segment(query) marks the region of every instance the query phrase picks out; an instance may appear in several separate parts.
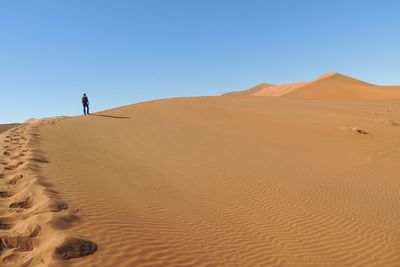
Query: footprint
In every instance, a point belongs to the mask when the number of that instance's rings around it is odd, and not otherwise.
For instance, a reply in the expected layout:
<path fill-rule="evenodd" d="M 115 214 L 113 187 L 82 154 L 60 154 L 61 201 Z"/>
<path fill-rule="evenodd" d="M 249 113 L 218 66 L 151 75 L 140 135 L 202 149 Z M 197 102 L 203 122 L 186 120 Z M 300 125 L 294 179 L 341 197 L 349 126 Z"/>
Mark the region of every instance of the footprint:
<path fill-rule="evenodd" d="M 9 208 L 16 209 L 27 209 L 31 207 L 31 203 L 30 203 L 29 199 L 28 199 L 24 201 L 11 203 L 9 206 Z"/>
<path fill-rule="evenodd" d="M 0 230 L 10 230 L 12 227 L 12 225 L 8 224 L 0 223 Z"/>
<path fill-rule="evenodd" d="M 7 191 L 0 191 L 0 198 L 7 198 L 11 196 L 11 194 Z"/>
<path fill-rule="evenodd" d="M 30 233 L 29 237 L 34 238 L 32 237 L 36 237 L 40 235 L 42 231 L 40 226 L 36 226 L 32 232 Z"/>
<path fill-rule="evenodd" d="M 12 156 L 11 158 L 10 156 L 10 160 L 14 160 L 14 161 L 22 158 L 26 155 L 22 153 L 20 153 L 20 154 Z"/>
<path fill-rule="evenodd" d="M 8 249 L 12 249 L 15 251 L 29 251 L 33 250 L 34 244 L 34 239 L 30 237 L 16 236 L 12 237 L 2 237 L 1 240 L 4 247 L 4 248 Z"/>
<path fill-rule="evenodd" d="M 366 135 L 370 134 L 366 131 L 358 127 L 353 127 L 345 126 L 347 127 L 342 127 L 342 130 L 349 132 L 351 132 L 364 135 Z"/>
<path fill-rule="evenodd" d="M 28 266 L 28 265 L 30 262 L 30 260 L 27 261 L 23 259 L 25 259 L 26 255 L 23 253 L 18 252 L 14 252 L 2 258 L 1 263 L 5 265 L 6 266 L 15 266 L 15 262 L 21 262 L 21 263 L 25 261 L 25 263 L 20 265 L 23 266 Z M 0 250 L 1 252 L 1 247 Z"/>
<path fill-rule="evenodd" d="M 13 185 L 15 185 L 19 180 L 23 178 L 23 176 L 24 175 L 20 174 L 15 176 L 8 182 L 8 184 Z"/>
<path fill-rule="evenodd" d="M 93 254 L 97 249 L 97 244 L 91 241 L 83 239 L 73 238 L 69 238 L 71 239 L 66 240 L 62 245 L 56 248 L 56 255 L 60 258 L 66 260 L 73 258 L 75 258 L 87 256 Z"/>
<path fill-rule="evenodd" d="M 5 167 L 4 170 L 14 170 L 16 169 L 23 164 L 24 164 L 24 162 L 20 161 L 12 165 L 10 165 Z"/>
<path fill-rule="evenodd" d="M 68 207 L 67 203 L 63 202 L 57 202 L 52 206 L 54 206 L 53 211 L 56 212 L 60 212 L 60 211 L 68 209 Z"/>
<path fill-rule="evenodd" d="M 12 228 L 12 225 L 8 219 L 4 218 L 0 218 L 0 230 L 8 230 Z"/>
<path fill-rule="evenodd" d="M 46 158 L 38 156 L 31 159 L 33 160 L 33 161 L 41 163 L 49 163 L 49 162 Z"/>

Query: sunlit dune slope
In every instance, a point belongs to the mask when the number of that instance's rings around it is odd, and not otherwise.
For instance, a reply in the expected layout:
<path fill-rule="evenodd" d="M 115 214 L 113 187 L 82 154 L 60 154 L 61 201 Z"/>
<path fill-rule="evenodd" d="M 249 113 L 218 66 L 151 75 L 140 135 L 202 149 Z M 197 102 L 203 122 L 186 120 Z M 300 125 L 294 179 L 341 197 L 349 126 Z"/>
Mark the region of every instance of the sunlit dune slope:
<path fill-rule="evenodd" d="M 242 91 L 237 91 L 229 92 L 223 95 L 226 96 L 240 96 L 251 95 L 255 94 L 264 89 L 271 87 L 275 86 L 274 85 L 266 83 L 261 83 L 249 89 Z"/>
<path fill-rule="evenodd" d="M 391 86 L 389 87 L 374 85 L 339 74 L 335 73 L 324 77 L 285 95 L 287 97 L 306 99 L 336 100 L 367 100 L 390 99 L 400 99 L 400 87 Z"/>
<path fill-rule="evenodd" d="M 42 167 L 42 173 L 72 210 L 79 209 L 79 219 L 69 231 L 98 243 L 98 249 L 93 255 L 67 261 L 71 266 L 397 266 L 400 261 L 400 208 L 398 163 L 400 159 L 400 110 L 398 101 L 359 102 L 326 102 L 281 98 L 255 97 L 204 97 L 160 100 L 121 108 L 94 115 L 62 120 L 55 124 L 40 127 L 40 150 L 50 162 Z"/>
<path fill-rule="evenodd" d="M 304 82 L 301 82 L 297 83 L 292 83 L 280 85 L 277 85 L 262 89 L 257 92 L 250 94 L 253 96 L 282 96 L 287 94 L 291 92 L 292 91 L 297 90 L 309 84 L 310 83 Z"/>
<path fill-rule="evenodd" d="M 262 87 L 258 86 L 247 90 L 224 94 L 224 96 L 281 96 L 302 99 L 327 100 L 371 100 L 394 99 L 400 99 L 400 86 L 381 86 L 368 83 L 359 80 L 337 73 L 328 73 L 311 82 L 303 82 L 275 85 L 271 85 Z"/>

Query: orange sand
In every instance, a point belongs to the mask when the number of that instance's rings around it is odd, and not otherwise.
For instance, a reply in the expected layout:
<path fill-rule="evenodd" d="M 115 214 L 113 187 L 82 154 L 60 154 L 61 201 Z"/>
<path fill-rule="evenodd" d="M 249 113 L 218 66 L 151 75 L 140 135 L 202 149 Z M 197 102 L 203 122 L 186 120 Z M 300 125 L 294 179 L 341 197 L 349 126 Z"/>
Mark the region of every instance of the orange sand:
<path fill-rule="evenodd" d="M 168 99 L 124 107 L 89 116 L 43 121 L 24 125 L 2 134 L 1 146 L 12 154 L 0 157 L 5 169 L 1 171 L 1 191 L 11 193 L 0 199 L 2 221 L 2 240 L 9 244 L 0 255 L 1 266 L 27 265 L 32 266 L 398 266 L 400 259 L 400 181 L 399 176 L 400 144 L 400 100 L 362 101 L 334 101 L 295 99 L 288 97 L 242 97 L 209 97 Z M 66 252 L 75 245 L 70 238 L 92 241 L 98 245 L 97 252 L 88 256 L 66 260 L 54 251 L 67 243 Z M 304 98 L 309 85 L 289 93 Z M 336 93 L 334 98 L 347 98 Z M 18 204 L 26 199 L 27 205 Z"/>
<path fill-rule="evenodd" d="M 400 86 L 380 86 L 364 82 L 338 73 L 328 73 L 321 76 L 314 81 L 310 82 L 304 82 L 276 85 L 261 84 L 248 90 L 231 92 L 223 95 L 225 96 L 283 96 L 292 98 L 322 100 L 361 100 L 400 99 Z"/>
<path fill-rule="evenodd" d="M 18 126 L 18 124 L 0 124 L 0 133 L 4 132 L 14 127 Z"/>

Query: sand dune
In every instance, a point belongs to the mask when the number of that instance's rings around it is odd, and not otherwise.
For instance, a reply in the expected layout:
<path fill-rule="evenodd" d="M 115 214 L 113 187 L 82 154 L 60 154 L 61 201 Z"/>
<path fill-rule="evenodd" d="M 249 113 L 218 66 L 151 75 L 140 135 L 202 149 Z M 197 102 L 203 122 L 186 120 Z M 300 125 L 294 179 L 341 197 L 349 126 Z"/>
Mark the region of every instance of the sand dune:
<path fill-rule="evenodd" d="M 304 82 L 301 82 L 297 83 L 292 83 L 272 86 L 267 88 L 263 88 L 263 89 L 251 94 L 253 96 L 282 96 L 287 94 L 291 92 L 292 91 L 297 90 L 309 84 L 310 83 Z"/>
<path fill-rule="evenodd" d="M 400 261 L 400 209 L 398 163 L 400 156 L 399 136 L 400 109 L 398 101 L 350 102 L 327 102 L 280 98 L 254 97 L 206 97 L 161 100 L 120 108 L 94 115 L 54 121 L 44 121 L 22 127 L 10 134 L 4 145 L 14 154 L 3 159 L 5 166 L 12 168 L 1 172 L 5 197 L 2 201 L 3 227 L 8 236 L 1 260 L 4 266 L 23 262 L 31 265 L 72 266 L 397 266 Z M 99 247 L 95 253 L 86 257 L 64 259 L 75 243 L 72 238 L 94 241 Z"/>
<path fill-rule="evenodd" d="M 390 99 L 400 99 L 400 87 L 390 86 L 378 86 L 361 81 L 339 74 L 334 74 L 326 75 L 322 78 L 318 79 L 311 83 L 294 91 L 290 92 L 286 95 L 287 97 L 307 99 L 343 100 L 367 100 Z"/>
<path fill-rule="evenodd" d="M 0 133 L 2 133 L 10 129 L 19 125 L 20 124 L 15 123 L 17 124 L 0 124 Z"/>
<path fill-rule="evenodd" d="M 322 76 L 315 81 L 282 85 L 261 84 L 246 91 L 228 94 L 223 97 L 208 97 L 167 99 L 118 108 L 88 116 L 32 119 L 17 127 L 5 126 L 0 138 L 0 266 L 397 266 L 400 261 L 400 185 L 398 166 L 400 158 L 400 103 L 397 87 L 381 87 L 335 73 Z M 252 96 L 285 96 L 281 97 L 256 97 Z"/>
<path fill-rule="evenodd" d="M 380 86 L 364 82 L 338 73 L 328 73 L 321 76 L 314 81 L 310 82 L 305 82 L 276 85 L 258 88 L 255 90 L 252 88 L 248 90 L 224 94 L 224 96 L 283 96 L 292 98 L 321 100 L 368 100 L 391 99 L 400 99 L 400 86 Z"/>
<path fill-rule="evenodd" d="M 266 83 L 261 83 L 249 89 L 242 91 L 237 91 L 229 92 L 222 95 L 225 96 L 239 96 L 252 95 L 257 93 L 262 90 L 270 87 L 274 87 L 274 85 Z"/>
<path fill-rule="evenodd" d="M 41 166 L 49 162 L 37 148 L 40 141 L 40 137 L 37 132 L 38 127 L 56 123 L 50 120 L 46 120 L 35 123 L 21 125 L 5 132 L 0 135 L 0 144 L 2 148 L 0 159 L 0 266 L 56 266 L 57 260 L 81 256 L 93 253 L 96 248 L 96 244 L 65 231 L 71 223 L 77 219 L 76 211 L 69 210 L 56 191 L 51 188 L 51 184 L 40 173 Z"/>

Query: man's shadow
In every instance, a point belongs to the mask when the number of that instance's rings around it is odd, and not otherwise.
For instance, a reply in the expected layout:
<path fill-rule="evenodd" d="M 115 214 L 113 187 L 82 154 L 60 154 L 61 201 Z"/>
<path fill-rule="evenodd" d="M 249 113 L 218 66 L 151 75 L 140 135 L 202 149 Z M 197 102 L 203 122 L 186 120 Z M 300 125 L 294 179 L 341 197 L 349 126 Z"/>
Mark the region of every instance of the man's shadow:
<path fill-rule="evenodd" d="M 88 115 L 95 116 L 104 117 L 108 118 L 121 119 L 131 119 L 131 117 L 115 116 L 108 115 L 96 114 L 90 114 Z"/>

